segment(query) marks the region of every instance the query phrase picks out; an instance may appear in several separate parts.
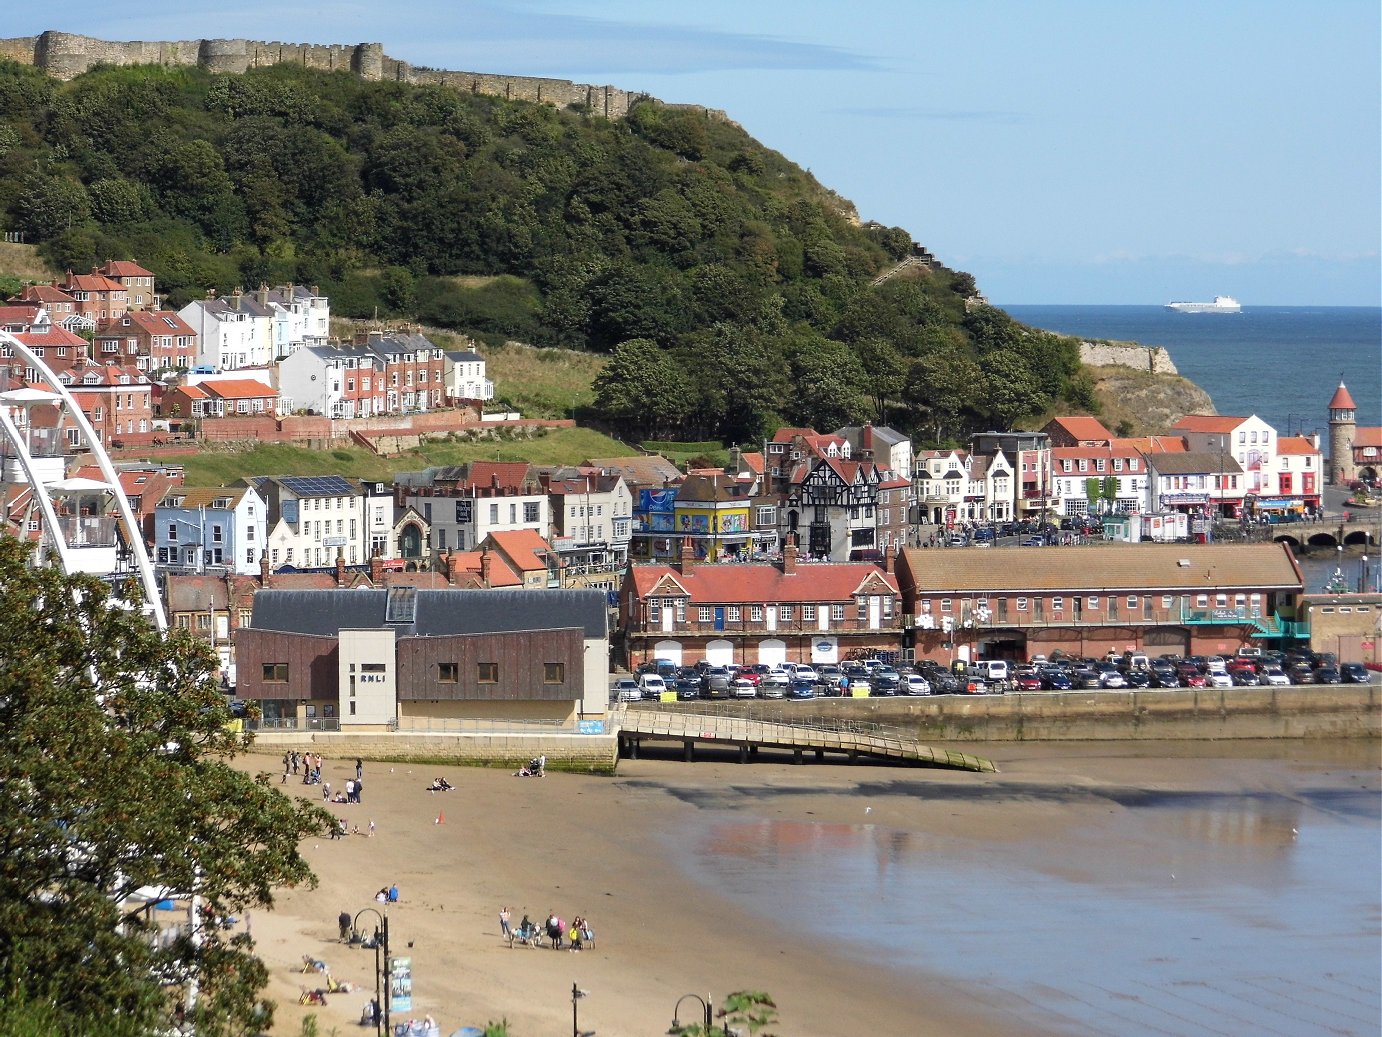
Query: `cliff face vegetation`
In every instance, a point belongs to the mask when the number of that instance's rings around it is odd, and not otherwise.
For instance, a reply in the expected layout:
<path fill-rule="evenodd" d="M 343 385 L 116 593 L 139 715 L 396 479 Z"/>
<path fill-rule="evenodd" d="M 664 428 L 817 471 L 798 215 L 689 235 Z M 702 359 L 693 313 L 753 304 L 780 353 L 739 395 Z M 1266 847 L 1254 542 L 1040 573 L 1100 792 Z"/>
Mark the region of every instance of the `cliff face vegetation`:
<path fill-rule="evenodd" d="M 1203 389 L 1179 375 L 1154 374 L 1119 366 L 1087 368 L 1093 379 L 1095 394 L 1101 406 L 1101 417 L 1107 427 L 1124 435 L 1138 436 L 1162 433 L 1172 424 L 1188 414 L 1217 414 L 1210 396 Z"/>
<path fill-rule="evenodd" d="M 874 285 L 879 275 L 915 253 L 912 233 L 855 220 L 852 205 L 732 124 L 697 111 L 638 101 L 620 121 L 593 117 L 585 105 L 554 106 L 286 65 L 223 75 L 199 67 L 99 66 L 62 83 L 17 62 L 0 62 L 0 213 L 6 230 L 19 230 L 59 269 L 84 270 L 107 259 L 135 259 L 150 269 L 173 308 L 209 291 L 290 282 L 318 285 L 341 316 L 411 319 L 472 334 L 489 343 L 511 340 L 611 354 L 596 390 L 596 405 L 616 432 L 752 443 L 781 422 L 829 427 L 872 418 L 918 434 L 921 442 L 962 441 L 972 430 L 1009 428 L 1054 410 L 1089 410 L 1097 405 L 1074 340 L 1020 326 L 996 308 L 965 306 L 978 290 L 971 276 L 928 260 Z"/>

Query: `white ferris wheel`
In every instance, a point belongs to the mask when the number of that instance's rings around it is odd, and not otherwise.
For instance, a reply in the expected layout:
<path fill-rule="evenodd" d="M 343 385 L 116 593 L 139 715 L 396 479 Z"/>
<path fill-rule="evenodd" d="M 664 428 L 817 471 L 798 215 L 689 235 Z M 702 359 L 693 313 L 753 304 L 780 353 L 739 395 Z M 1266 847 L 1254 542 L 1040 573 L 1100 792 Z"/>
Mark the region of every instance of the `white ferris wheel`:
<path fill-rule="evenodd" d="M 66 573 L 87 572 L 111 581 L 118 597 L 126 582 L 137 580 L 142 591 L 142 608 L 161 632 L 167 629 L 166 616 L 141 531 L 115 469 L 99 437 L 67 387 L 32 349 L 8 332 L 0 331 L 0 344 L 24 359 L 31 385 L 0 391 L 0 486 L 7 490 L 5 504 L 20 511 L 21 530 L 40 530 L 34 553 L 37 565 L 55 561 Z M 70 434 L 90 452 L 101 478 L 67 477 L 64 439 Z M 31 419 L 37 408 L 57 409 L 57 421 L 36 427 Z"/>

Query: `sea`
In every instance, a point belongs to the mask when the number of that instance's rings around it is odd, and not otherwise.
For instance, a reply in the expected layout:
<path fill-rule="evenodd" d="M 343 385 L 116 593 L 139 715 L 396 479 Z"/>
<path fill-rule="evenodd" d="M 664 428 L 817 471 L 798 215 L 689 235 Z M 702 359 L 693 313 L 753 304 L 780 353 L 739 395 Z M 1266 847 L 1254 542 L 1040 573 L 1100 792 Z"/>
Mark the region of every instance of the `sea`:
<path fill-rule="evenodd" d="M 1246 305 L 1239 314 L 1184 314 L 1156 306 L 1011 305 L 999 307 L 1023 324 L 1082 338 L 1127 341 L 1166 348 L 1180 374 L 1208 392 L 1218 414 L 1260 417 L 1282 434 L 1318 432 L 1327 451 L 1328 403 L 1342 380 L 1357 404 L 1358 425 L 1382 425 L 1382 307 L 1275 307 Z"/>

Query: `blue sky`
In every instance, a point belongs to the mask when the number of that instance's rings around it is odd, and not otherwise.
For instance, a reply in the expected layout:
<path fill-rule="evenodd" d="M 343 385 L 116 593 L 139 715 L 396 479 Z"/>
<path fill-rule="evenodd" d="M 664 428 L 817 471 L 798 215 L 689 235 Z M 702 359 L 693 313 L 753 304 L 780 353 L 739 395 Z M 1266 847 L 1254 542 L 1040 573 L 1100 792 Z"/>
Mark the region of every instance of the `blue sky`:
<path fill-rule="evenodd" d="M 161 0 L 130 6 L 72 0 L 49 13 L 28 5 L 8 15 L 4 35 L 30 35 L 52 28 L 112 39 L 239 37 L 297 42 L 381 42 L 392 57 L 432 67 L 554 76 L 648 92 L 665 100 L 716 107 L 857 205 L 862 218 L 905 227 L 949 265 L 970 271 L 995 303 L 1151 303 L 1232 293 L 1247 305 L 1377 305 L 1382 302 L 1382 46 L 1382 13 L 1376 0 L 1242 0 L 968 0 L 876 0 L 868 4 L 810 0 L 612 0 L 578 5 L 547 0 L 422 0 L 295 4 L 226 0 L 204 7 Z"/>

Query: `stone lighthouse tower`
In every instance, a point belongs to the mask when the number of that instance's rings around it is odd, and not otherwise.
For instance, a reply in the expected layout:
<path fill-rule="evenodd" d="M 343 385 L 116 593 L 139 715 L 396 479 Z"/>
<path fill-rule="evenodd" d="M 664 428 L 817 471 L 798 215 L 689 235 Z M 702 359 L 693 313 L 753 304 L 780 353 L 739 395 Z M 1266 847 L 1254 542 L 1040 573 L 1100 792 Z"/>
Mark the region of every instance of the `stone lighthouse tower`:
<path fill-rule="evenodd" d="M 1353 451 L 1356 429 L 1356 403 L 1342 381 L 1328 404 L 1329 418 L 1330 482 L 1336 486 L 1346 486 L 1357 478 L 1356 466 L 1354 462 Z"/>

